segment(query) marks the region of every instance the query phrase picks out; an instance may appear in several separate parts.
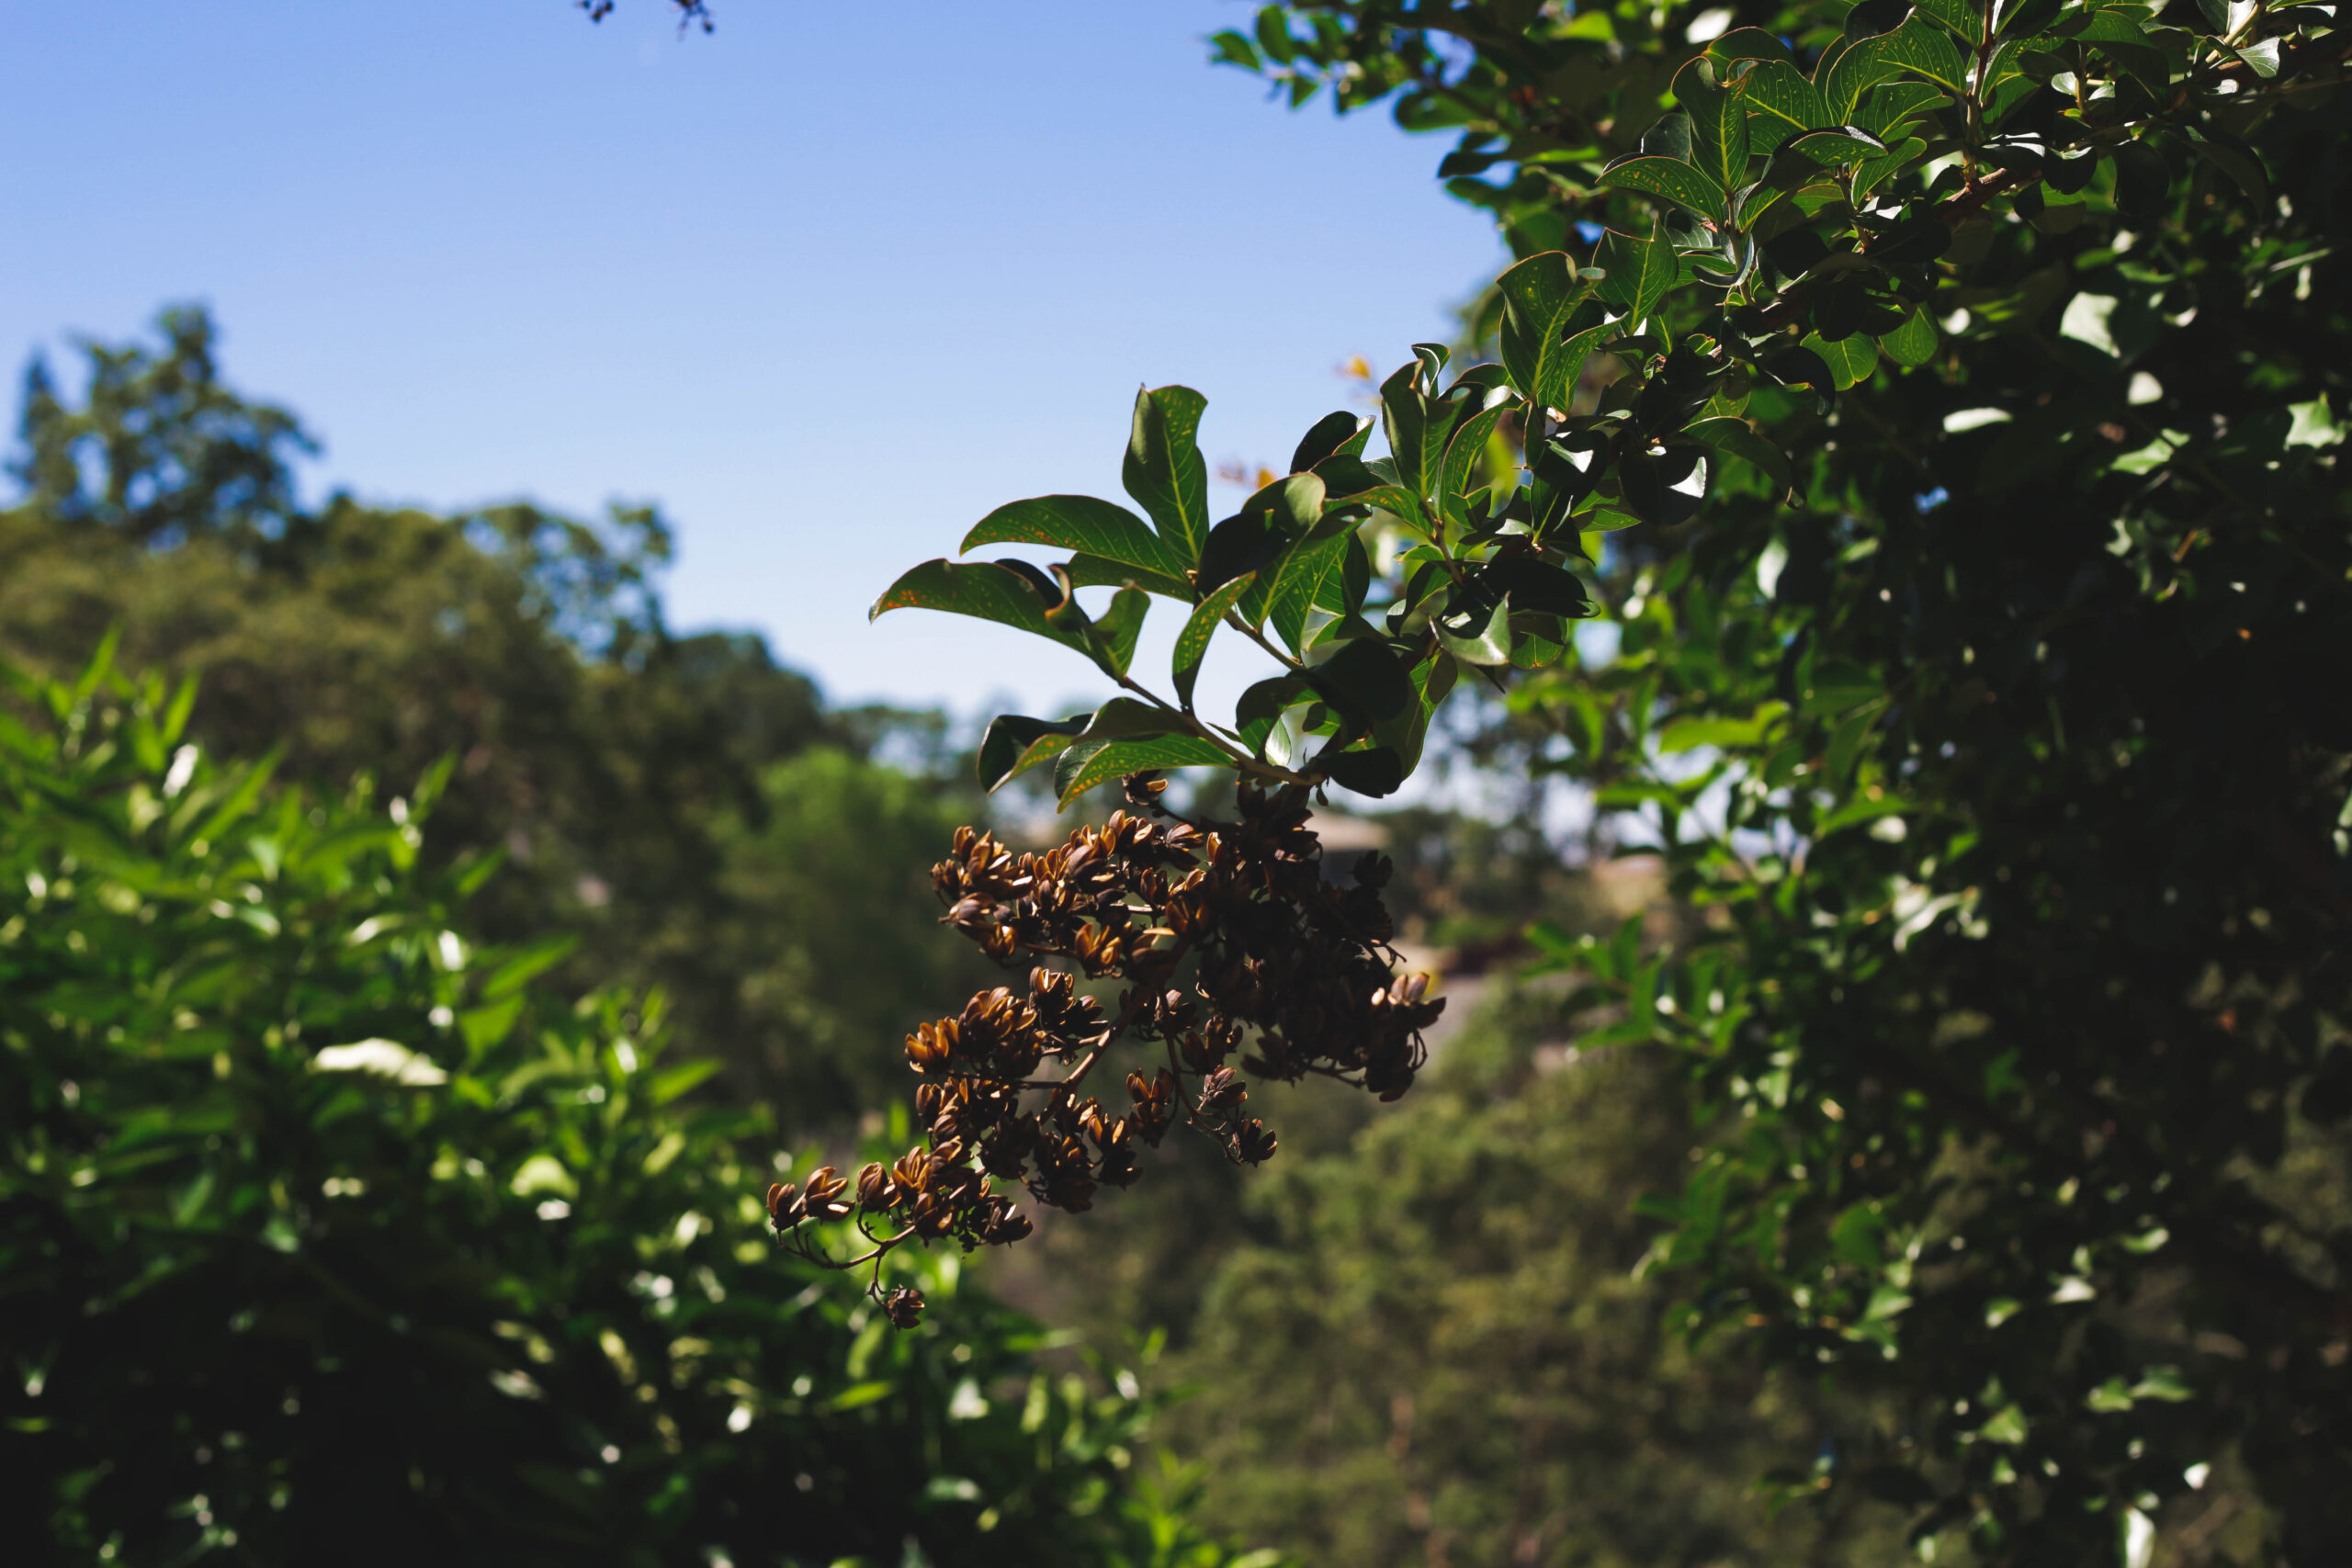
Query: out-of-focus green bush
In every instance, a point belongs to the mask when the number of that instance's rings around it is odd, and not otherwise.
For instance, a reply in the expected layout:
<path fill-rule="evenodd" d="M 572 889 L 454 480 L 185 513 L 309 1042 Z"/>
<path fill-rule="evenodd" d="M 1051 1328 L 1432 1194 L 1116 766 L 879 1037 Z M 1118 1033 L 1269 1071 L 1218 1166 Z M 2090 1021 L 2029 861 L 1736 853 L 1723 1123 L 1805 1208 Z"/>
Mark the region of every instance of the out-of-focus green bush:
<path fill-rule="evenodd" d="M 295 466 L 316 445 L 294 413 L 237 389 L 223 375 L 215 324 L 200 308 L 163 310 L 150 339 L 76 344 L 74 373 L 57 378 L 37 358 L 27 376 L 10 473 L 18 486 L 0 510 L 0 659 L 66 681 L 108 626 L 120 626 L 124 664 L 202 676 L 190 732 L 223 756 L 281 749 L 289 773 L 338 786 L 357 773 L 410 780 L 444 755 L 458 759 L 424 862 L 440 867 L 466 850 L 505 849 L 510 866 L 472 902 L 472 928 L 492 942 L 523 942 L 556 924 L 582 940 L 553 976 L 569 987 L 661 985 L 680 1033 L 729 1064 L 718 1089 L 774 1102 L 788 1133 L 855 1122 L 879 1062 L 899 1089 L 894 1043 L 919 1021 L 958 1005 L 986 970 L 931 929 L 939 911 L 925 877 L 973 790 L 909 776 L 941 773 L 936 716 L 835 707 L 753 634 L 673 631 L 658 592 L 673 536 L 658 510 L 623 505 L 588 520 L 519 502 L 447 513 L 368 503 L 340 492 L 306 503 Z M 809 749 L 914 761 L 911 771 L 871 761 L 859 778 L 895 808 L 870 825 L 852 884 L 820 886 L 770 870 L 797 849 L 795 804 L 775 793 L 776 774 Z M 867 942 L 810 966 L 798 956 L 832 940 L 843 902 L 858 903 L 861 919 L 924 939 Z M 764 838 L 780 812 L 784 840 Z"/>
<path fill-rule="evenodd" d="M 352 1562 L 1216 1564 L 1229 1561 L 1181 1517 L 1193 1485 L 1138 1445 L 1148 1405 L 1124 1373 L 1102 1394 L 1038 1371 L 1033 1325 L 958 1285 L 952 1254 L 891 1260 L 934 1304 L 920 1333 L 892 1332 L 851 1280 L 781 1255 L 763 1233 L 761 1194 L 780 1165 L 763 1115 L 681 1099 L 716 1066 L 667 1054 L 660 998 L 605 993 L 568 1004 L 534 982 L 571 944 L 477 947 L 456 912 L 491 863 L 420 872 L 423 821 L 447 770 L 404 798 L 326 800 L 271 786 L 269 766 L 221 767 L 182 739 L 192 691 L 110 674 L 105 654 L 71 685 L 11 673 L 0 716 L 0 1509 L 17 1562 Z"/>

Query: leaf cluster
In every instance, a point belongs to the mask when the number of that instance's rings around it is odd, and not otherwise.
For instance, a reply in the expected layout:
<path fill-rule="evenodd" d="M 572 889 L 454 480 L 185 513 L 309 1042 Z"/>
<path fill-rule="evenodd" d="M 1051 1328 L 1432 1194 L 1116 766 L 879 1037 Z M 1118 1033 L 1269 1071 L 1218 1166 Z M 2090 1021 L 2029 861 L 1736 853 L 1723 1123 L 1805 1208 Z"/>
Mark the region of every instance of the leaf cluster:
<path fill-rule="evenodd" d="M 424 831 L 450 770 L 390 802 L 272 789 L 269 765 L 221 766 L 186 738 L 195 688 L 113 673 L 107 649 L 71 684 L 11 673 L 0 736 L 0 1494 L 28 1562 L 497 1558 L 519 1562 L 891 1562 L 1217 1563 L 1229 1560 L 1183 1517 L 1184 1485 L 1132 1465 L 1150 1404 L 1040 1369 L 1035 1325 L 959 1287 L 951 1258 L 906 1257 L 896 1272 L 939 1305 L 923 1333 L 895 1335 L 858 1295 L 756 1236 L 769 1121 L 689 1097 L 719 1064 L 673 1056 L 661 998 L 608 991 L 569 1003 L 543 983 L 573 942 L 478 943 L 458 909 L 492 868 L 487 856 L 426 873 Z"/>

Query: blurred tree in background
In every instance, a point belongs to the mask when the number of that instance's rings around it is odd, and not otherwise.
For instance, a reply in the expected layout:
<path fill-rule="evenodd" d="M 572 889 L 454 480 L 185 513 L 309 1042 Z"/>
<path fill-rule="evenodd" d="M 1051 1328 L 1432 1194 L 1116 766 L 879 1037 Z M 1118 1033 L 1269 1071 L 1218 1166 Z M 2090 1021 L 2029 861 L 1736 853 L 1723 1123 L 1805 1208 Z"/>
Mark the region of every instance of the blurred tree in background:
<path fill-rule="evenodd" d="M 798 1263 L 760 1234 L 758 1189 L 791 1165 L 766 1114 L 683 1100 L 720 1064 L 673 1058 L 659 993 L 596 992 L 567 1005 L 541 984 L 571 940 L 481 944 L 458 908 L 495 867 L 478 852 L 430 872 L 424 832 L 447 772 L 381 805 L 363 784 L 340 801 L 270 786 L 267 766 L 220 766 L 182 738 L 194 690 L 112 674 L 107 650 L 71 685 L 0 672 L 0 1501 L 14 1562 L 808 1564 L 1051 1563 L 1209 1568 L 1232 1561 L 1183 1517 L 1193 1483 L 1140 1447 L 1148 1407 L 1125 1372 L 1096 1390 L 1037 1368 L 1035 1326 L 958 1286 L 952 1256 L 899 1260 L 938 1309 L 920 1334 L 892 1333 L 853 1282 Z"/>
<path fill-rule="evenodd" d="M 200 310 L 164 311 L 154 344 L 82 344 L 87 386 L 77 396 L 37 359 L 26 378 L 17 505 L 0 513 L 0 651 L 30 668 L 64 675 L 117 623 L 127 664 L 203 673 L 193 729 L 228 755 L 277 754 L 296 779 L 412 778 L 445 755 L 458 765 L 437 820 L 435 854 L 497 849 L 513 868 L 485 889 L 476 919 L 502 940 L 561 924 L 584 937 L 570 976 L 664 986 L 681 1030 L 725 1057 L 737 1093 L 771 1095 L 791 1127 L 841 1120 L 874 1085 L 873 1046 L 950 1001 L 983 971 L 920 938 L 936 912 L 922 877 L 959 792 L 865 760 L 894 735 L 922 740 L 936 725 L 925 716 L 828 708 L 807 678 L 776 666 L 758 637 L 726 633 L 673 636 L 662 618 L 657 577 L 673 547 L 669 526 L 651 508 L 619 508 L 593 524 L 519 503 L 450 515 L 372 507 L 339 492 L 313 510 L 300 504 L 292 463 L 316 447 L 292 413 L 241 397 L 220 376 L 213 323 Z M 794 789 L 776 790 L 779 765 L 826 790 L 865 836 L 858 860 L 828 844 Z M 827 855 L 830 881 L 811 882 L 810 855 Z M 811 746 L 833 759 L 788 769 Z"/>

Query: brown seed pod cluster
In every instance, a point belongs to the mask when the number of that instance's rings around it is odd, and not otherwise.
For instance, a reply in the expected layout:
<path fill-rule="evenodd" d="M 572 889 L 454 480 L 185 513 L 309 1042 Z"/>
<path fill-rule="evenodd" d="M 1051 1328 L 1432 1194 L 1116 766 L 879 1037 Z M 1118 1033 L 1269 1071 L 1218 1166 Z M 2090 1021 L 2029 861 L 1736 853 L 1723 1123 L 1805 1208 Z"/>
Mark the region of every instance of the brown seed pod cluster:
<path fill-rule="evenodd" d="M 1361 857 L 1345 883 L 1329 880 L 1302 791 L 1240 788 L 1237 821 L 1189 821 L 1162 807 L 1162 780 L 1139 774 L 1125 782 L 1129 807 L 1044 853 L 1012 853 L 988 833 L 959 828 L 951 855 L 933 870 L 947 922 L 1002 964 L 1030 964 L 1025 984 L 977 994 L 957 1016 L 922 1025 L 905 1043 L 927 1138 L 891 1165 L 870 1164 L 850 1179 L 830 1167 L 768 1192 L 771 1221 L 809 1256 L 844 1269 L 872 1262 L 879 1299 L 879 1259 L 906 1240 L 954 1238 L 967 1248 L 1018 1241 L 1034 1228 L 999 1186 L 1019 1182 L 1038 1203 L 1082 1212 L 1102 1187 L 1127 1187 L 1138 1178 L 1137 1154 L 1180 1122 L 1210 1135 L 1237 1162 L 1255 1166 L 1273 1155 L 1277 1135 L 1247 1111 L 1245 1072 L 1290 1083 L 1314 1074 L 1357 1084 L 1390 1100 L 1404 1093 L 1426 1058 L 1420 1035 L 1444 1004 L 1425 998 L 1426 976 L 1394 975 L 1393 926 L 1380 893 L 1390 867 L 1376 852 Z M 853 1218 L 872 1246 L 853 1258 L 820 1254 L 808 1223 Z M 1112 1050 L 1125 1044 L 1145 1054 L 1109 1102 L 1083 1091 Z M 890 1319 L 904 1327 L 921 1314 L 921 1295 L 901 1289 L 885 1302 Z M 1080 979 L 1113 984 L 1111 1007 L 1080 989 Z"/>

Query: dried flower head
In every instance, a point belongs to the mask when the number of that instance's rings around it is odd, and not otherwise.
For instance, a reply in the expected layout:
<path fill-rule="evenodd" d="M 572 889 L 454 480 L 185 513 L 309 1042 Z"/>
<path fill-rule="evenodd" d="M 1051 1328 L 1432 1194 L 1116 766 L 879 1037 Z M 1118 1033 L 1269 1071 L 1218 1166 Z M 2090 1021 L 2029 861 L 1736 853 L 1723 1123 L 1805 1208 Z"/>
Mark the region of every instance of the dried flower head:
<path fill-rule="evenodd" d="M 953 1238 L 967 1248 L 1015 1242 L 1034 1228 L 997 1184 L 1019 1183 L 1036 1202 L 1075 1212 L 1090 1208 L 1098 1190 L 1138 1179 L 1137 1154 L 1180 1122 L 1215 1140 L 1237 1164 L 1260 1165 L 1276 1151 L 1276 1134 L 1243 1113 L 1249 1089 L 1240 1072 L 1292 1083 L 1313 1074 L 1355 1083 L 1389 1100 L 1404 1093 L 1427 1057 L 1420 1034 L 1444 1005 L 1426 998 L 1427 977 L 1394 974 L 1393 926 L 1380 893 L 1390 868 L 1377 853 L 1360 858 L 1345 884 L 1328 880 L 1302 792 L 1241 786 L 1237 821 L 1192 821 L 1164 809 L 1161 779 L 1137 774 L 1125 784 L 1129 807 L 1043 853 L 1012 853 L 987 832 L 962 827 L 933 876 L 949 924 L 1001 963 L 1031 964 L 1024 981 L 976 994 L 957 1016 L 921 1025 L 904 1043 L 926 1139 L 889 1166 L 869 1165 L 852 1180 L 825 1167 L 797 1192 L 787 1183 L 770 1188 L 768 1208 L 778 1232 L 818 1260 L 843 1268 L 874 1265 L 872 1291 L 901 1327 L 921 1314 L 921 1295 L 904 1288 L 881 1297 L 880 1260 L 905 1241 Z M 1081 1093 L 1105 1055 L 1125 1045 L 1159 1058 L 1125 1074 L 1124 1105 Z M 825 1256 L 806 1223 L 852 1217 L 870 1247 L 849 1259 Z M 1080 988 L 1080 978 L 1114 987 L 1112 1009 Z"/>

